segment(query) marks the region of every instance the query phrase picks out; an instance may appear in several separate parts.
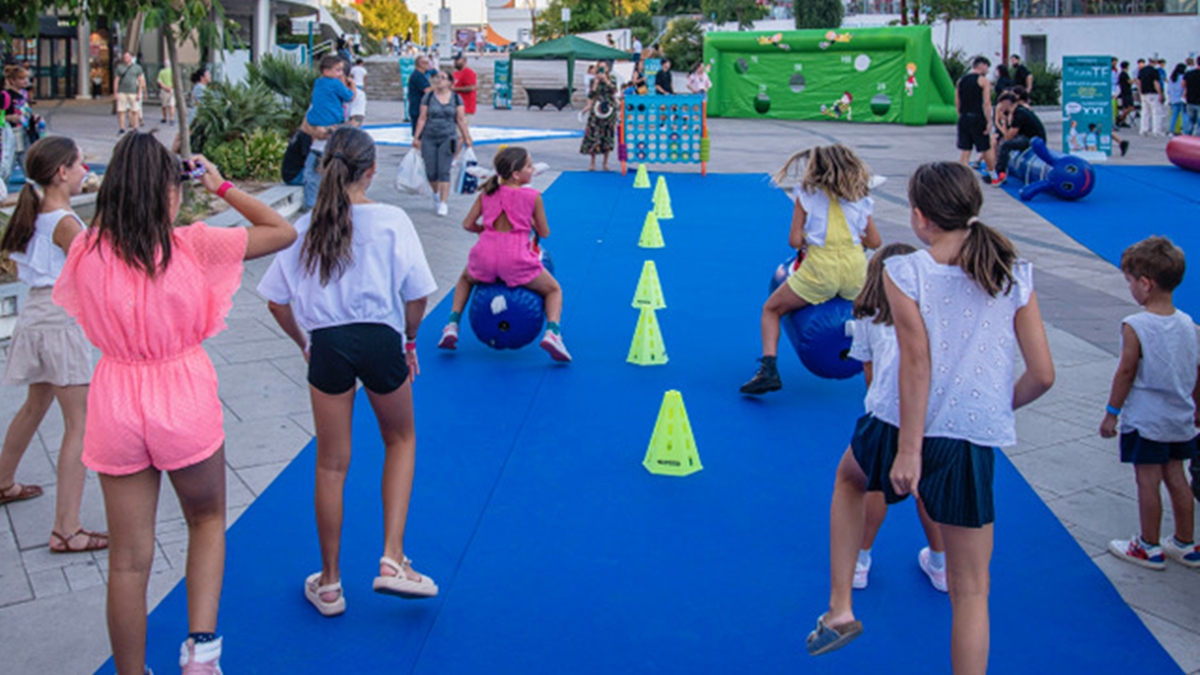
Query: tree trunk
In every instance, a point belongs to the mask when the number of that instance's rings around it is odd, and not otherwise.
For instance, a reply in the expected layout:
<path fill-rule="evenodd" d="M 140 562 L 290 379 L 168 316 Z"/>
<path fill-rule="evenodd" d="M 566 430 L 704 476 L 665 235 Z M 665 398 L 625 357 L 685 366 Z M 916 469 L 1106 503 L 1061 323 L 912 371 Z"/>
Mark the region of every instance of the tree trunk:
<path fill-rule="evenodd" d="M 900 0 L 900 15 L 901 25 L 908 25 L 908 21 L 907 8 L 906 0 Z"/>
<path fill-rule="evenodd" d="M 185 159 L 190 158 L 192 153 L 190 143 L 190 126 L 188 122 L 186 99 L 184 91 L 185 83 L 182 76 L 183 72 L 177 55 L 177 42 L 173 28 L 169 26 L 163 26 L 163 34 L 171 64 L 174 87 L 176 112 L 176 116 L 179 126 L 179 152 L 181 157 Z"/>
<path fill-rule="evenodd" d="M 123 50 L 136 57 L 139 51 L 139 44 L 145 17 L 143 12 L 138 12 L 133 19 L 131 19 L 127 33 Z"/>
<path fill-rule="evenodd" d="M 945 18 L 945 31 L 944 42 L 943 57 L 949 56 L 950 29 L 951 27 L 951 18 L 948 14 Z"/>

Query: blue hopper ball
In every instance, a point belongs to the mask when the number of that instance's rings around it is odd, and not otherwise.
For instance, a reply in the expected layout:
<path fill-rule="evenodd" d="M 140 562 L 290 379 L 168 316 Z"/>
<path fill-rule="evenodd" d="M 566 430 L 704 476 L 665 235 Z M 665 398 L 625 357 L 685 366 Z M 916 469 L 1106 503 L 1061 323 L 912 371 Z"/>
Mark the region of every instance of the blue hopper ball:
<path fill-rule="evenodd" d="M 518 349 L 529 344 L 541 335 L 545 323 L 544 300 L 538 293 L 523 287 L 510 288 L 501 282 L 487 284 L 476 284 L 468 308 L 468 319 L 477 338 L 486 345 L 495 349 Z M 548 254 L 543 249 L 542 254 L 543 266 L 553 274 L 553 264 Z"/>
<path fill-rule="evenodd" d="M 781 326 L 804 366 L 815 375 L 829 379 L 848 379 L 862 372 L 862 363 L 848 356 L 853 339 L 846 331 L 846 323 L 853 320 L 852 312 L 853 302 L 836 297 L 821 304 L 807 306 L 782 317 Z M 791 258 L 777 269 L 770 283 L 769 292 L 773 293 L 794 271 L 795 258 Z"/>

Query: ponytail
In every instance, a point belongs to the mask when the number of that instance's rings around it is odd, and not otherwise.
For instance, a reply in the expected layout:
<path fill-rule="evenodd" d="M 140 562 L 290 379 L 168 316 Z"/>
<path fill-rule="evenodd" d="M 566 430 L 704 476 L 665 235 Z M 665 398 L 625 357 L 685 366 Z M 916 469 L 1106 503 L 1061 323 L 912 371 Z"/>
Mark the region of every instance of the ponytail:
<path fill-rule="evenodd" d="M 980 182 L 974 173 L 964 165 L 950 162 L 937 162 L 921 165 L 913 174 L 909 183 L 909 200 L 912 207 L 919 210 L 932 224 L 945 231 L 967 229 L 968 233 L 955 261 L 968 276 L 992 297 L 1010 290 L 1014 281 L 1012 268 L 1017 259 L 1017 249 L 1006 236 L 981 222 L 977 215 L 982 208 L 983 198 Z"/>
<path fill-rule="evenodd" d="M 503 180 L 507 180 L 518 171 L 524 168 L 529 161 L 529 153 L 525 148 L 518 146 L 510 146 L 502 149 L 496 154 L 493 162 L 496 172 L 493 176 L 488 178 L 483 187 L 484 194 L 489 196 L 495 193 L 500 187 Z"/>
<path fill-rule="evenodd" d="M 489 177 L 484 183 L 481 189 L 482 189 L 485 195 L 492 195 L 499 189 L 500 183 L 499 174 L 497 173 Z"/>
<path fill-rule="evenodd" d="M 1017 251 L 1011 240 L 993 228 L 986 225 L 975 218 L 969 226 L 969 232 L 959 252 L 958 263 L 962 270 L 990 296 L 994 297 L 1001 294 L 1006 294 L 1011 290 L 1014 280 L 1012 268 L 1017 259 Z"/>
<path fill-rule="evenodd" d="M 772 179 L 776 186 L 785 189 L 790 187 L 789 183 L 797 182 L 803 170 L 800 165 L 808 160 L 812 153 L 812 149 L 807 149 L 795 153 L 788 158 L 782 168 L 772 175 Z"/>
<path fill-rule="evenodd" d="M 301 248 L 301 259 L 307 273 L 318 275 L 322 286 L 339 277 L 353 261 L 353 227 L 348 187 L 357 182 L 375 165 L 375 148 L 373 140 L 365 131 L 352 127 L 343 127 L 334 133 L 329 141 L 321 163 L 322 177 L 310 224 Z"/>
<path fill-rule="evenodd" d="M 25 161 L 27 180 L 19 194 L 17 204 L 0 241 L 0 253 L 25 252 L 34 234 L 36 221 L 41 209 L 42 199 L 41 188 L 52 184 L 61 167 L 70 166 L 81 159 L 80 150 L 73 140 L 64 136 L 54 136 L 41 139 L 32 144 L 27 151 Z"/>

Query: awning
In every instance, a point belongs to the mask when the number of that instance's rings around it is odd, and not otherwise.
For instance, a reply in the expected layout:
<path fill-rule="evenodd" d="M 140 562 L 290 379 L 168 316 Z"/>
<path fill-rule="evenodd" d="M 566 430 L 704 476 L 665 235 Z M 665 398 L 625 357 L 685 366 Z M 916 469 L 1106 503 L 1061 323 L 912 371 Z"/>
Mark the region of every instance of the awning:
<path fill-rule="evenodd" d="M 485 29 L 485 33 L 486 41 L 491 44 L 500 47 L 506 47 L 511 41 L 498 34 L 488 25 Z"/>

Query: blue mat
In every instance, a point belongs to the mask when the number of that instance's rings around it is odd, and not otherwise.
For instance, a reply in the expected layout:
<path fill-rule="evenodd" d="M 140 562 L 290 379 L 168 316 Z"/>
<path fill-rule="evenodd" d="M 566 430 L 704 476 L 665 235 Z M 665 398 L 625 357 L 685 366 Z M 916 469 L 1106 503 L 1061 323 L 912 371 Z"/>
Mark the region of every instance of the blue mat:
<path fill-rule="evenodd" d="M 1175 305 L 1195 318 L 1200 320 L 1200 272 L 1196 271 L 1200 258 L 1200 231 L 1195 227 L 1197 210 L 1200 206 L 1200 173 L 1191 172 L 1172 166 L 1116 166 L 1096 165 L 1097 181 L 1095 190 L 1085 199 L 1075 202 L 1062 201 L 1045 194 L 1026 202 L 1028 206 L 1085 247 L 1119 268 L 1121 253 L 1129 246 L 1151 235 L 1167 236 L 1189 256 L 1189 271 L 1174 296 Z M 1004 188 L 1015 196 L 1020 185 L 1010 180 Z"/>
<path fill-rule="evenodd" d="M 415 673 L 433 675 L 561 673 L 842 673 L 883 667 L 893 674 L 948 672 L 949 602 L 931 587 L 915 562 L 923 538 L 910 505 L 896 507 L 878 539 L 870 589 L 856 593 L 856 608 L 867 632 L 853 647 L 815 659 L 805 655 L 803 640 L 828 598 L 828 508 L 835 468 L 862 407 L 862 379 L 837 382 L 810 377 L 787 350 L 780 364 L 787 388 L 760 401 L 741 398 L 735 389 L 752 374 L 758 350 L 758 318 L 770 273 L 783 258 L 791 208 L 762 176 L 669 176 L 675 219 L 662 222 L 665 250 L 635 247 L 652 191 L 631 189 L 632 175 L 565 173 L 545 196 L 553 235 L 548 241 L 566 294 L 564 335 L 576 362 L 554 366 L 540 349 L 493 352 L 465 334 L 457 354 L 434 349 L 449 303 L 436 308 L 421 331 L 422 374 L 415 383 L 419 445 L 417 477 L 405 549 L 439 583 L 440 598 L 405 602 L 369 591 L 382 545 L 379 487 L 382 448 L 367 404 L 357 405 L 355 458 L 349 475 L 342 557 L 348 612 L 337 619 L 323 619 L 303 600 L 302 580 L 320 567 L 312 510 L 314 449 L 311 443 L 231 528 L 221 624 L 229 673 Z M 993 673 L 1180 671 L 1007 459 L 997 465 L 998 523 L 993 575 Z M 663 394 L 668 388 L 681 390 L 705 469 L 687 478 L 654 477 L 641 466 Z M 630 305 L 644 259 L 655 259 L 668 307 L 658 314 L 671 363 L 658 368 L 624 363 L 638 314 Z M 160 672 L 171 672 L 187 627 L 182 584 L 151 613 L 149 663 Z"/>

